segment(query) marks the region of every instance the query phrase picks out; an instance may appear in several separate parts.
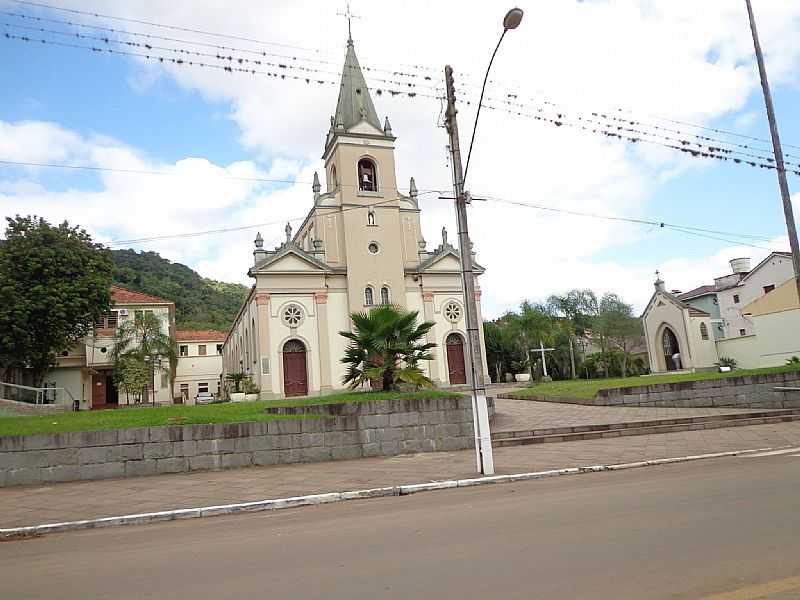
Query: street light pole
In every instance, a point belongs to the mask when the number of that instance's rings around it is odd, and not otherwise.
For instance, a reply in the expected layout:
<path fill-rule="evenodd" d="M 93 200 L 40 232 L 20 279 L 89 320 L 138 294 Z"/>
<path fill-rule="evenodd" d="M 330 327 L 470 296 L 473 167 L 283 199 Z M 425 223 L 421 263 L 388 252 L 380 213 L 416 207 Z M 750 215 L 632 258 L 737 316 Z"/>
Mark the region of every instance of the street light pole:
<path fill-rule="evenodd" d="M 478 471 L 484 475 L 494 475 L 493 457 L 486 396 L 482 365 L 482 351 L 477 320 L 476 300 L 472 259 L 471 244 L 469 237 L 466 207 L 467 197 L 463 187 L 463 174 L 455 102 L 453 71 L 448 64 L 445 68 L 445 77 L 447 93 L 447 108 L 445 121 L 450 140 L 450 147 L 459 244 L 467 335 L 467 350 L 472 389 L 472 407 L 477 465 Z"/>
<path fill-rule="evenodd" d="M 472 390 L 472 406 L 477 465 L 478 471 L 484 475 L 494 475 L 494 468 L 482 358 L 483 351 L 480 339 L 480 326 L 478 315 L 472 257 L 472 244 L 469 237 L 466 206 L 469 201 L 469 195 L 465 188 L 466 171 L 462 167 L 457 119 L 456 115 L 454 82 L 452 66 L 446 65 L 445 70 L 447 105 L 445 121 L 449 137 L 460 254 L 466 325 L 468 341 L 467 348 Z M 467 162 L 468 168 L 475 136 L 483 95 L 491 66 L 506 32 L 517 27 L 521 21 L 523 13 L 521 9 L 515 8 L 507 12 L 503 22 L 503 32 L 493 53 L 486 72 L 473 130 Z"/>
<path fill-rule="evenodd" d="M 779 136 L 776 118 L 761 47 L 757 31 L 751 0 L 745 0 L 750 24 L 767 114 L 773 146 L 776 168 L 786 224 L 790 243 L 796 288 L 800 298 L 800 249 L 785 169 L 782 149 Z"/>

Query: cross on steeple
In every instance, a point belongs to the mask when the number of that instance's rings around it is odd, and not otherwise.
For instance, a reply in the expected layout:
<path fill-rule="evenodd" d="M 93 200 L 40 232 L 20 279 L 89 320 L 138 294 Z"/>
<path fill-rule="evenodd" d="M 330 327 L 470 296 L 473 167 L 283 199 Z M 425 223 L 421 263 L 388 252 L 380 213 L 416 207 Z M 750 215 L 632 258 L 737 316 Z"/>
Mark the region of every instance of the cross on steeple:
<path fill-rule="evenodd" d="M 337 15 L 347 18 L 348 22 L 348 43 L 352 43 L 351 24 L 351 19 L 354 18 L 361 18 L 361 17 L 353 14 L 350 9 L 350 5 L 349 2 L 346 6 L 346 12 L 337 12 Z"/>

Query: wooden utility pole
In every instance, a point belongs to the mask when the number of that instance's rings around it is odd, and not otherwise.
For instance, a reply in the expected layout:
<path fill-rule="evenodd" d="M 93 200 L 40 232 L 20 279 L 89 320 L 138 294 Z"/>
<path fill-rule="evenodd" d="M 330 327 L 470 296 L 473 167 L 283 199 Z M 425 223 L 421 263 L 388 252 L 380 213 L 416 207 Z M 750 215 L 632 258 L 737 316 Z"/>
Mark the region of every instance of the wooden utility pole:
<path fill-rule="evenodd" d="M 482 350 L 477 312 L 472 256 L 472 246 L 469 238 L 466 205 L 468 201 L 468 195 L 463 188 L 464 179 L 461 158 L 457 120 L 456 115 L 454 82 L 452 69 L 448 64 L 445 68 L 445 78 L 447 94 L 447 106 L 445 122 L 449 137 L 459 244 L 466 325 L 468 341 L 467 345 L 469 369 L 471 376 L 473 417 L 478 471 L 485 475 L 493 475 L 494 469 L 482 359 Z"/>
<path fill-rule="evenodd" d="M 786 174 L 776 118 L 761 47 L 758 36 L 751 0 L 745 0 L 747 8 L 763 93 L 774 151 L 774 155 L 779 185 L 792 256 L 794 275 L 798 295 L 800 299 L 800 249 Z"/>

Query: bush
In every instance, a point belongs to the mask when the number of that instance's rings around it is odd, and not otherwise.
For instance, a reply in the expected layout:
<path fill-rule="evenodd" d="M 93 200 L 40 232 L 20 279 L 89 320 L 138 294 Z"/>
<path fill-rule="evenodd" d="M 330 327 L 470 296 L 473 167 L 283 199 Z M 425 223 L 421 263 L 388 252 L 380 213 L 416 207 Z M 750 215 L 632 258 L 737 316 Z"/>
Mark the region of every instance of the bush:
<path fill-rule="evenodd" d="M 796 356 L 792 356 L 792 357 L 786 360 L 786 366 L 790 366 L 798 368 L 800 368 L 800 357 Z"/>
<path fill-rule="evenodd" d="M 721 367 L 729 367 L 732 369 L 737 369 L 737 363 L 736 359 L 729 357 L 720 357 L 717 365 Z"/>

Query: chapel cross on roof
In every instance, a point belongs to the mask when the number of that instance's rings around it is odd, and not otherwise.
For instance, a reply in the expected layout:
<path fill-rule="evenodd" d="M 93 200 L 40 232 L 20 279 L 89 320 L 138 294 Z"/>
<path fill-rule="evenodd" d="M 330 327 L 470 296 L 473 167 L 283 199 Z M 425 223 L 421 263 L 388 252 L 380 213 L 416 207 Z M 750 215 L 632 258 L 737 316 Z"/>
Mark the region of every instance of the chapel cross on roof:
<path fill-rule="evenodd" d="M 348 42 L 352 44 L 351 23 L 351 19 L 354 18 L 361 18 L 361 17 L 352 13 L 350 7 L 349 2 L 346 6 L 346 12 L 337 12 L 337 15 L 347 18 L 348 22 Z"/>

